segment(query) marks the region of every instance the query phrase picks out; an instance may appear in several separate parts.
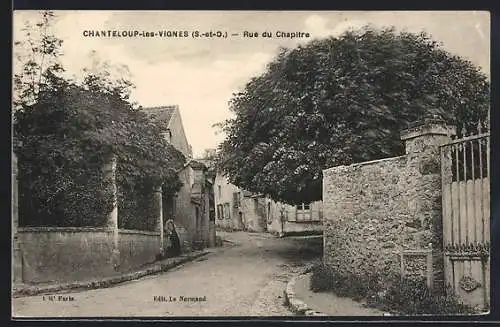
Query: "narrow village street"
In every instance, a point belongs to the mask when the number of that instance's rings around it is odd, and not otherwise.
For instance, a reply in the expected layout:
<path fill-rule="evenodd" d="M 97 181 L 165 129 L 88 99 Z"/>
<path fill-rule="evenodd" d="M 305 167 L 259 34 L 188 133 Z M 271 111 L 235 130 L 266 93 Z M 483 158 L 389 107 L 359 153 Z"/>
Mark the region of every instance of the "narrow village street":
<path fill-rule="evenodd" d="M 11 319 L 23 320 L 76 318 L 171 319 L 246 317 L 335 317 L 458 316 L 492 314 L 496 268 L 492 235 L 500 233 L 493 200 L 495 183 L 491 111 L 491 13 L 487 10 L 443 11 L 318 11 L 188 10 L 99 11 L 41 9 L 16 1 L 12 14 L 11 166 L 10 219 Z"/>
<path fill-rule="evenodd" d="M 225 239 L 233 242 L 232 245 L 214 249 L 213 253 L 160 274 L 125 283 L 109 288 L 74 292 L 55 295 L 56 301 L 49 301 L 47 294 L 13 299 L 13 311 L 16 317 L 101 317 L 138 316 L 159 317 L 182 316 L 287 316 L 292 314 L 284 305 L 284 298 L 283 294 L 287 281 L 309 263 L 320 260 L 322 248 L 322 237 L 303 237 L 277 238 L 269 234 L 239 232 L 231 233 L 217 232 Z M 184 302 L 180 297 L 206 297 L 206 301 Z M 72 301 L 57 301 L 59 295 L 72 299 Z M 163 296 L 165 301 L 155 301 L 155 297 Z M 178 300 L 170 302 L 170 297 Z"/>

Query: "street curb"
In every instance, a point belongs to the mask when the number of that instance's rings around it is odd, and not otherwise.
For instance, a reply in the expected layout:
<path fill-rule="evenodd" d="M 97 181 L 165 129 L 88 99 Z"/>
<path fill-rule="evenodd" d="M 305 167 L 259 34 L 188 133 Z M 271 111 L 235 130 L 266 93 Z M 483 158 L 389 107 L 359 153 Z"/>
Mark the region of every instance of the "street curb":
<path fill-rule="evenodd" d="M 297 298 L 294 291 L 296 280 L 299 276 L 309 273 L 312 270 L 313 266 L 309 265 L 301 272 L 290 279 L 284 291 L 285 300 L 287 304 L 291 310 L 295 315 L 316 316 L 328 316 L 321 312 L 316 311 L 312 309 L 303 301 Z"/>
<path fill-rule="evenodd" d="M 138 279 L 148 275 L 152 275 L 157 273 L 166 271 L 187 262 L 193 261 L 195 259 L 206 255 L 213 252 L 206 250 L 202 250 L 200 251 L 196 251 L 173 258 L 165 260 L 166 262 L 155 263 L 151 266 L 138 271 L 131 272 L 118 276 L 109 277 L 98 280 L 79 282 L 74 282 L 56 285 L 38 286 L 28 286 L 17 289 L 13 289 L 12 293 L 12 297 L 32 296 L 33 295 L 53 293 L 65 290 L 90 289 L 106 288 L 124 282 Z"/>

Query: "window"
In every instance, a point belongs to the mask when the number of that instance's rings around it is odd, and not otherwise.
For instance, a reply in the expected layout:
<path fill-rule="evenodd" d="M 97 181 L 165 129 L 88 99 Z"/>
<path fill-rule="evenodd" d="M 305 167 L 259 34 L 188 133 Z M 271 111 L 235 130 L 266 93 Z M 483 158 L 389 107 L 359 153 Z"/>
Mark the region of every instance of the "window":
<path fill-rule="evenodd" d="M 268 224 L 271 224 L 272 223 L 271 208 L 271 204 L 269 201 L 267 204 L 267 220 Z"/>
<path fill-rule="evenodd" d="M 306 222 L 313 221 L 313 217 L 310 203 L 303 203 L 301 204 L 296 206 L 296 221 L 299 222 Z"/>
<path fill-rule="evenodd" d="M 230 217 L 230 205 L 229 203 L 225 203 L 224 206 L 223 213 L 224 211 L 224 219 L 229 219 Z"/>
<path fill-rule="evenodd" d="M 223 206 L 224 205 L 221 204 L 217 205 L 217 215 L 218 219 L 222 220 L 223 218 L 224 220 L 223 210 Z"/>
<path fill-rule="evenodd" d="M 233 204 L 234 208 L 237 208 L 241 206 L 241 193 L 239 192 L 234 192 L 233 195 Z"/>
<path fill-rule="evenodd" d="M 218 185 L 218 197 L 221 198 L 222 194 L 221 185 Z"/>

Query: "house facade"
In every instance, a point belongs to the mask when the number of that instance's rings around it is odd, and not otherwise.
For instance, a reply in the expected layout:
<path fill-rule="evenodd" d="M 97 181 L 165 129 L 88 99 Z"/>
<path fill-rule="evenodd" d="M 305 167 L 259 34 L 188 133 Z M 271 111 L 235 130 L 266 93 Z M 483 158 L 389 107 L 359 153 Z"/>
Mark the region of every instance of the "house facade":
<path fill-rule="evenodd" d="M 181 241 L 181 247 L 184 252 L 193 248 L 199 248 L 215 245 L 215 229 L 210 227 L 210 203 L 214 201 L 209 199 L 213 194 L 212 190 L 212 185 L 207 175 L 207 168 L 203 163 L 193 160 L 192 155 L 192 149 L 187 140 L 182 121 L 180 110 L 178 106 L 166 106 L 147 108 L 142 109 L 150 118 L 158 121 L 164 126 L 165 130 L 164 135 L 166 140 L 184 155 L 186 159 L 186 164 L 177 172 L 182 185 L 179 191 L 174 196 L 164 196 L 162 200 L 163 220 L 165 222 L 172 218 Z"/>
<path fill-rule="evenodd" d="M 298 205 L 291 205 L 278 202 L 268 199 L 266 206 L 267 228 L 269 232 L 281 235 L 290 235 L 296 233 L 316 233 L 321 234 L 323 230 L 323 214 L 322 201 L 318 201 L 310 203 L 302 203 Z"/>
<path fill-rule="evenodd" d="M 216 210 L 216 226 L 223 229 L 252 231 L 259 232 L 268 232 L 283 235 L 298 233 L 321 233 L 323 229 L 322 218 L 322 202 L 304 203 L 297 206 L 290 205 L 274 201 L 264 196 L 243 190 L 229 182 L 227 178 L 222 174 L 217 174 L 215 178 L 214 187 L 214 194 Z"/>
<path fill-rule="evenodd" d="M 205 178 L 204 177 L 205 182 L 206 192 L 208 196 L 208 224 L 209 246 L 215 246 L 216 242 L 216 230 L 215 221 L 216 217 L 215 208 L 215 196 L 214 192 L 215 174 L 214 164 L 213 160 L 204 158 L 200 158 L 195 161 L 203 165 L 206 169 L 204 170 Z"/>
<path fill-rule="evenodd" d="M 266 198 L 241 189 L 229 182 L 225 176 L 221 174 L 217 174 L 215 178 L 214 189 L 216 212 L 216 226 L 223 229 L 236 230 L 241 230 L 259 232 L 267 231 L 267 226 L 265 212 L 265 206 Z"/>

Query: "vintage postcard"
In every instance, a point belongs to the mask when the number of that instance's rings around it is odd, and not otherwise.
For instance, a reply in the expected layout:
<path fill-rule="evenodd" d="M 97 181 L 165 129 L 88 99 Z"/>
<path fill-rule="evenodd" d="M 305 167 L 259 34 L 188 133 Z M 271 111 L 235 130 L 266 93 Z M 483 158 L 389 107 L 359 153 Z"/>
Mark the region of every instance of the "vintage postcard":
<path fill-rule="evenodd" d="M 110 318 L 234 317 L 351 316 L 472 315 L 488 313 L 490 300 L 490 13 L 474 11 L 51 11 L 13 11 L 13 21 L 12 256 L 12 318 Z"/>

